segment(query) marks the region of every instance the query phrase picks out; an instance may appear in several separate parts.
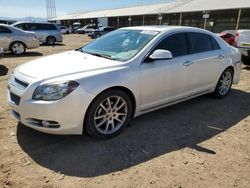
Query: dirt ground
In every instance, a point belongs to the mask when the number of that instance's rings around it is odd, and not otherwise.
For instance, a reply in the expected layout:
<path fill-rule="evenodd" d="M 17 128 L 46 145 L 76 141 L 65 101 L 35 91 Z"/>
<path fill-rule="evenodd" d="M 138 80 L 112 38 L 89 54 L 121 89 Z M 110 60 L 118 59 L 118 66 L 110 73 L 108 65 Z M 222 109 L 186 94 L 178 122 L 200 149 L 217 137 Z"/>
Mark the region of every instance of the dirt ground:
<path fill-rule="evenodd" d="M 6 101 L 7 80 L 15 67 L 30 60 L 43 56 L 77 48 L 89 41 L 88 37 L 81 35 L 64 36 L 64 44 L 53 47 L 42 46 L 38 49 L 29 50 L 27 54 L 21 57 L 16 57 L 7 53 L 4 58 L 0 59 L 0 187 L 26 187 L 31 188 L 42 187 L 46 188 L 55 187 L 101 187 L 175 187 L 179 188 L 192 187 L 202 188 L 215 187 L 221 188 L 238 187 L 246 188 L 250 186 L 250 68 L 243 66 L 240 84 L 235 87 L 227 98 L 220 100 L 208 96 L 204 96 L 170 107 L 147 114 L 135 119 L 130 126 L 125 129 L 121 135 L 106 141 L 96 140 L 87 136 L 58 136 L 43 134 L 32 130 L 18 123 L 10 115 L 10 109 Z"/>

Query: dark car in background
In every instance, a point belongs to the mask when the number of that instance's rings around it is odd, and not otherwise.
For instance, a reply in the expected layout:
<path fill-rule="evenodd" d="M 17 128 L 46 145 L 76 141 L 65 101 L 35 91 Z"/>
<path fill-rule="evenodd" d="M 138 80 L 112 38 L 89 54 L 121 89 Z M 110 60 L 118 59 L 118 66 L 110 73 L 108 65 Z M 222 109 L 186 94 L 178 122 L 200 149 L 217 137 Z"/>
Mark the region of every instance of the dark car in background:
<path fill-rule="evenodd" d="M 106 27 L 101 27 L 98 29 L 97 29 L 87 35 L 93 39 L 97 38 L 110 32 L 116 30 L 116 28 L 108 26 Z"/>
<path fill-rule="evenodd" d="M 17 22 L 11 25 L 25 31 L 32 31 L 36 33 L 36 35 L 40 42 L 45 43 L 46 43 L 49 45 L 53 45 L 57 42 L 62 42 L 63 39 L 60 28 L 58 28 L 55 24 L 44 22 Z"/>
<path fill-rule="evenodd" d="M 220 33 L 219 32 L 219 36 L 224 40 L 230 45 L 234 45 L 235 39 L 235 33 L 233 32 L 228 31 L 224 31 Z"/>

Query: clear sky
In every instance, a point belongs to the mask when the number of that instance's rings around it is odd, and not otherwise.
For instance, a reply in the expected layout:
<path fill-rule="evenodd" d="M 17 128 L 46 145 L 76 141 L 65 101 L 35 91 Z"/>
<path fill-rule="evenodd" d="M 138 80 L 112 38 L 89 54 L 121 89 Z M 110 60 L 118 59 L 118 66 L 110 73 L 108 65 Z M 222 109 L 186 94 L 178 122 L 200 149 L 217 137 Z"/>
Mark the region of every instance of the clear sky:
<path fill-rule="evenodd" d="M 110 8 L 114 8 L 127 6 L 131 6 L 141 4 L 149 4 L 163 2 L 170 2 L 175 0 L 118 0 L 55 0 L 56 4 L 57 12 L 57 16 L 60 16 L 69 13 L 82 11 L 95 10 Z M 36 17 L 41 17 L 46 18 L 47 13 L 46 12 L 46 0 L 0 0 L 0 17 L 25 17 L 29 16 Z"/>

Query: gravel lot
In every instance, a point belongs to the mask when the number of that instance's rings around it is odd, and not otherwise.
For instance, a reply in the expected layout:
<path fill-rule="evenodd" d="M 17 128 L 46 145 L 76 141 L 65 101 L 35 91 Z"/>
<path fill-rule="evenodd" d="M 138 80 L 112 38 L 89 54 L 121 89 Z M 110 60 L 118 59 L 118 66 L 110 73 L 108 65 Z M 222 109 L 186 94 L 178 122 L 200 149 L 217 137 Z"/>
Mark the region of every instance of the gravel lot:
<path fill-rule="evenodd" d="M 43 56 L 77 48 L 90 41 L 87 36 L 81 35 L 64 36 L 64 43 L 53 47 L 42 46 L 38 49 L 29 50 L 27 54 L 21 57 L 17 57 L 6 53 L 4 58 L 0 59 L 0 187 L 85 187 L 183 187 L 218 187 L 222 188 L 235 187 L 250 188 L 250 68 L 243 66 L 240 84 L 235 87 L 227 98 L 220 100 L 208 96 L 204 96 L 170 107 L 150 113 L 135 119 L 119 136 L 110 140 L 102 141 L 93 139 L 86 136 L 56 136 L 43 134 L 32 130 L 16 122 L 10 115 L 10 109 L 6 101 L 6 90 L 8 77 L 15 67 L 30 60 Z"/>

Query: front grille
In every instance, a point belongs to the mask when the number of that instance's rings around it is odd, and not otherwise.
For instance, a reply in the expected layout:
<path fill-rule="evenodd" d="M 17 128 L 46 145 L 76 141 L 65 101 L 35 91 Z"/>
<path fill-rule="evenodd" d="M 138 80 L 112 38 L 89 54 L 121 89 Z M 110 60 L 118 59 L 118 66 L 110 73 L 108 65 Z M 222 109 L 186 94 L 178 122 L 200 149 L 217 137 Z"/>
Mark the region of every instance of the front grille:
<path fill-rule="evenodd" d="M 11 92 L 10 93 L 10 97 L 11 101 L 15 103 L 17 105 L 19 105 L 20 101 L 20 97 L 16 95 Z"/>
<path fill-rule="evenodd" d="M 20 80 L 16 78 L 14 78 L 15 82 L 24 87 L 25 88 L 27 88 L 29 84 Z"/>

